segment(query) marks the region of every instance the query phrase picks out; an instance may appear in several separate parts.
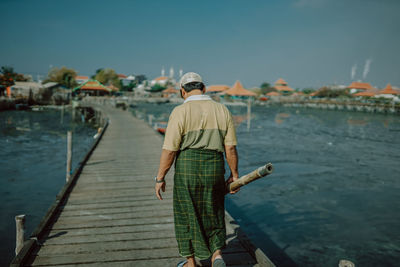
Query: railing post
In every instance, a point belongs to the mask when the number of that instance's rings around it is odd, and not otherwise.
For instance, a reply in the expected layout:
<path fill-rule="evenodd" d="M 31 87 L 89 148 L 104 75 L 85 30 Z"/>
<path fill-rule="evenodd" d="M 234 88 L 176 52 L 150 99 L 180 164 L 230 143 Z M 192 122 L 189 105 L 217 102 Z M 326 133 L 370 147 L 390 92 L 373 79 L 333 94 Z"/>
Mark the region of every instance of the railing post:
<path fill-rule="evenodd" d="M 69 131 L 67 133 L 67 158 L 66 175 L 66 182 L 69 182 L 71 175 L 72 156 L 72 133 L 73 132 Z"/>
<path fill-rule="evenodd" d="M 251 101 L 249 96 L 247 106 L 247 131 L 251 130 L 250 129 L 251 115 Z"/>
<path fill-rule="evenodd" d="M 337 266 L 342 267 L 355 267 L 355 264 L 352 262 L 348 260 L 340 260 L 339 265 Z"/>
<path fill-rule="evenodd" d="M 16 217 L 15 215 L 16 227 L 16 243 L 15 254 L 17 255 L 19 253 L 23 246 L 24 242 L 25 221 L 25 215 L 17 215 Z"/>

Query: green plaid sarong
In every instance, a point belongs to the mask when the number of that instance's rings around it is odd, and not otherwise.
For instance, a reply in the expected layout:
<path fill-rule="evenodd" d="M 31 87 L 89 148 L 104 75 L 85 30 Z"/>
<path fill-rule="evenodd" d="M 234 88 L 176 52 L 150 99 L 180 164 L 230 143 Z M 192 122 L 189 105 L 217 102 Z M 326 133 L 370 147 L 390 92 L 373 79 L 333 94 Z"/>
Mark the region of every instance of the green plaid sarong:
<path fill-rule="evenodd" d="M 173 200 L 175 228 L 175 233 L 178 244 L 180 255 L 184 257 L 191 256 L 195 256 L 201 259 L 208 259 L 216 250 L 224 247 L 226 238 L 225 220 L 224 197 L 226 190 L 224 178 L 224 163 L 223 154 L 219 152 L 211 150 L 191 149 L 187 149 L 179 152 L 176 160 L 174 181 Z"/>

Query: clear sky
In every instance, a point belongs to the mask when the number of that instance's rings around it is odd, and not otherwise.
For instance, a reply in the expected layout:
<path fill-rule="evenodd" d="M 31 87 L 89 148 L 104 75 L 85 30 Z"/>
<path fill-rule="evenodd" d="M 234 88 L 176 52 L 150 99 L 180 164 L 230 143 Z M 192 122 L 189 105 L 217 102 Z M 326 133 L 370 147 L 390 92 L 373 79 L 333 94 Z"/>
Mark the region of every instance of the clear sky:
<path fill-rule="evenodd" d="M 238 79 L 248 88 L 258 86 L 264 81 L 273 83 L 282 76 L 292 88 L 316 87 L 332 84 L 349 84 L 351 80 L 351 69 L 354 69 L 354 80 L 362 80 L 382 88 L 387 82 L 400 88 L 400 0 L 253 0 L 201 1 L 145 0 L 141 1 L 127 0 L 104 1 L 100 0 L 0 0 L 1 20 L 0 65 L 12 65 L 17 72 L 46 75 L 50 66 L 65 66 L 78 70 L 80 75 L 91 75 L 99 68 L 114 68 L 118 73 L 131 74 L 145 74 L 149 78 L 160 76 L 160 70 L 164 66 L 167 72 L 172 65 L 177 73 L 179 69 L 201 73 L 207 84 L 224 84 L 231 85 Z M 369 71 L 365 71 L 365 65 L 368 60 Z"/>

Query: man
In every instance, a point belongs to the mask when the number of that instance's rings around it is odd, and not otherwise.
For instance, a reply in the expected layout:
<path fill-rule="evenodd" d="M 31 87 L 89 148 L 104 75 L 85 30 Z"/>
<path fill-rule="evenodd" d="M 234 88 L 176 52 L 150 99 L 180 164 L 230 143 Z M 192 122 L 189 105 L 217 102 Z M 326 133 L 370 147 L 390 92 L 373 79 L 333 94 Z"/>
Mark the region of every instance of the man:
<path fill-rule="evenodd" d="M 169 119 L 160 160 L 160 165 L 156 180 L 155 191 L 158 198 L 162 201 L 161 190 L 165 192 L 166 183 L 164 179 L 176 157 L 173 194 L 173 200 L 175 231 L 180 255 L 188 259 L 179 263 L 178 267 L 195 267 L 195 257 L 202 259 L 207 259 L 211 257 L 212 267 L 225 266 L 221 252 L 226 240 L 224 198 L 226 191 L 226 184 L 224 178 L 225 171 L 223 153 L 225 154 L 231 173 L 227 183 L 230 183 L 238 179 L 238 157 L 236 149 L 237 140 L 231 115 L 228 109 L 222 104 L 215 102 L 208 96 L 204 94 L 206 89 L 201 77 L 197 73 L 189 72 L 182 76 L 180 81 L 181 95 L 185 100 L 183 104 L 176 107 L 172 112 Z M 230 192 L 235 194 L 238 190 Z"/>

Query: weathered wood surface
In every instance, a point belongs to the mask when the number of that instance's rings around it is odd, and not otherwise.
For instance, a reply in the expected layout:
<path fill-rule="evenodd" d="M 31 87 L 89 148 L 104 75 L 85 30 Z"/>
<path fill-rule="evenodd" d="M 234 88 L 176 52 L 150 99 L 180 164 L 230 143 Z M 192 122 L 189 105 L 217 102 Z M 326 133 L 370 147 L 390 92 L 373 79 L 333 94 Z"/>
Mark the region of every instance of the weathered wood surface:
<path fill-rule="evenodd" d="M 176 241 L 174 237 L 172 202 L 172 170 L 167 177 L 167 187 L 163 201 L 157 200 L 154 193 L 154 177 L 157 171 L 162 142 L 162 138 L 145 123 L 135 118 L 127 111 L 103 107 L 103 111 L 109 117 L 110 123 L 101 141 L 85 166 L 66 202 L 57 216 L 56 220 L 48 229 L 42 245 L 31 256 L 25 266 L 164 266 L 175 266 L 180 261 Z M 227 213 L 227 247 L 224 251 L 224 258 L 228 266 L 271 266 L 256 262 L 257 254 L 251 246 L 249 251 L 248 241 L 242 242 L 238 237 L 240 230 Z M 208 261 L 198 263 L 202 266 L 210 266 Z"/>

